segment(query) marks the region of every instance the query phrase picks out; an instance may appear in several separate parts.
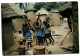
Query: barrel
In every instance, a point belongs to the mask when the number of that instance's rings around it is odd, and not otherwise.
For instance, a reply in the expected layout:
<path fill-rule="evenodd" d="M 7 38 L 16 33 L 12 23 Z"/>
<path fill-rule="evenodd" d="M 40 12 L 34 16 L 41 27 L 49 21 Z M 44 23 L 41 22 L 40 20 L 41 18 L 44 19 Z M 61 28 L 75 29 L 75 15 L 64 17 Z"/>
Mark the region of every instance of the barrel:
<path fill-rule="evenodd" d="M 45 54 L 45 47 L 43 46 L 36 46 L 35 45 L 33 54 L 36 55 Z"/>

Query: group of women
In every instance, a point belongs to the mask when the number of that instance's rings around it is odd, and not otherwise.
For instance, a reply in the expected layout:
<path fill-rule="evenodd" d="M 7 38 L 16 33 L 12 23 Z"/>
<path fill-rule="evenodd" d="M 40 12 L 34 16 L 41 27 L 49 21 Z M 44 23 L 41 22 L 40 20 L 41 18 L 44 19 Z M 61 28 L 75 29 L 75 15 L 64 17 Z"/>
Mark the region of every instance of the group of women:
<path fill-rule="evenodd" d="M 50 42 L 51 43 L 53 44 L 54 40 L 51 35 L 51 31 L 48 30 L 49 26 L 50 27 L 48 23 L 46 22 L 48 21 L 44 21 L 42 24 L 42 22 L 39 18 L 39 15 L 37 19 L 33 24 L 33 27 L 31 26 L 29 22 L 31 21 L 28 22 L 27 20 L 25 25 L 24 23 L 23 26 L 23 30 L 22 28 L 23 32 L 24 40 L 23 41 L 25 46 L 26 41 L 27 39 L 27 45 L 29 48 L 29 44 L 31 48 L 32 46 L 31 42 L 32 44 L 32 34 L 34 34 L 30 31 L 33 31 L 34 32 L 36 37 L 37 37 L 38 41 L 38 45 L 44 45 L 42 44 L 47 43 L 47 46 Z M 25 19 L 27 19 L 26 17 Z M 49 39 L 49 43 L 48 41 Z"/>

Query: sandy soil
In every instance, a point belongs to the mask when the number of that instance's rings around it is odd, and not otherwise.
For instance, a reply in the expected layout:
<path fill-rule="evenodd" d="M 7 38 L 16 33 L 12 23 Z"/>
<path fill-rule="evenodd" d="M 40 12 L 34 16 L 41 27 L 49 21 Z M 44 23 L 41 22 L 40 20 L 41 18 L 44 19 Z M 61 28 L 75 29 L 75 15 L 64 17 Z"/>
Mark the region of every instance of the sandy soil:
<path fill-rule="evenodd" d="M 49 46 L 46 46 L 46 45 L 42 45 L 45 46 L 45 47 L 48 51 L 51 51 L 52 54 L 69 54 L 69 53 L 72 53 L 72 51 L 71 50 L 66 50 L 69 49 L 69 46 L 71 48 L 73 46 L 73 36 L 72 36 L 72 32 L 71 32 L 68 34 L 68 32 L 71 31 L 69 30 L 68 23 L 67 22 L 63 22 L 60 26 L 54 26 L 50 28 L 52 29 L 52 33 L 51 34 L 52 34 L 52 36 L 54 38 L 55 41 L 54 42 L 53 46 L 52 44 L 49 44 Z M 16 38 L 14 38 L 14 45 L 9 50 L 16 50 L 19 47 L 19 43 L 18 43 L 19 37 L 18 37 L 18 32 L 14 33 L 14 37 L 16 37 Z M 30 47 L 28 51 L 26 51 L 26 55 L 32 55 L 34 50 L 34 46 L 36 46 L 36 42 L 35 42 L 35 39 L 33 40 L 32 45 L 33 45 L 33 47 Z M 11 53 L 11 55 L 18 55 L 18 52 L 14 52 L 14 51 Z M 61 43 L 62 42 L 62 45 L 60 46 Z M 65 40 L 62 42 L 63 39 Z M 65 37 L 67 35 L 66 39 Z M 27 49 L 27 46 L 26 46 L 26 49 Z M 45 53 L 48 54 L 48 52 Z M 68 34 L 68 35 L 67 34 Z M 65 38 L 65 39 L 64 38 Z"/>

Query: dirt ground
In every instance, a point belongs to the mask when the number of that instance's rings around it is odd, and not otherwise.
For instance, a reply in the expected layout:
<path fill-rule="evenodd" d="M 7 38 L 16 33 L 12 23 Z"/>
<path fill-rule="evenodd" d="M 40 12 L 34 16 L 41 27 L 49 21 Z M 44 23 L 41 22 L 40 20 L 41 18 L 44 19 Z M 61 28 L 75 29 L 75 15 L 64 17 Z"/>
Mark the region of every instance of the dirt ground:
<path fill-rule="evenodd" d="M 52 45 L 52 44 L 49 44 L 49 46 L 43 45 L 46 49 L 51 52 L 51 54 L 69 54 L 69 53 L 72 53 L 72 46 L 73 46 L 73 35 L 72 35 L 72 32 L 69 33 L 70 29 L 69 29 L 68 24 L 67 22 L 63 22 L 63 23 L 62 22 L 60 26 L 53 26 L 51 28 L 52 29 L 52 33 L 51 32 L 52 36 L 54 38 L 54 44 Z M 16 38 L 14 38 L 14 45 L 9 50 L 16 50 L 19 46 L 18 40 L 19 40 L 18 34 L 19 35 L 18 32 L 14 33 L 14 37 L 16 37 Z M 33 55 L 33 51 L 34 51 L 34 46 L 37 46 L 36 43 L 35 39 L 33 40 L 32 45 L 33 45 L 33 47 L 30 47 L 29 50 L 26 51 L 26 55 Z M 10 55 L 18 55 L 18 52 L 12 51 L 12 53 L 10 53 Z M 45 53 L 45 54 L 48 54 L 48 52 Z M 60 45 L 61 43 L 62 42 L 62 45 Z M 66 35 L 68 36 L 66 37 Z M 65 40 L 63 41 L 63 39 Z M 27 46 L 25 46 L 27 48 Z M 69 34 L 68 33 L 69 33 Z M 68 34 L 68 35 L 67 35 Z M 66 38 L 65 37 L 66 37 Z M 65 38 L 65 39 L 64 38 Z M 63 41 L 63 42 L 62 42 Z"/>

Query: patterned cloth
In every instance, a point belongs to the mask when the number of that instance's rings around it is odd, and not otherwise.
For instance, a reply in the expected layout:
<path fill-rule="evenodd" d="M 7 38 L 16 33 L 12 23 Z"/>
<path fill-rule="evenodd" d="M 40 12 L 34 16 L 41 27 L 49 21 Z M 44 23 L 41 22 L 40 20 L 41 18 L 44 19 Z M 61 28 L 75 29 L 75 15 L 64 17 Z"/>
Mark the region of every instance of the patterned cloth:
<path fill-rule="evenodd" d="M 27 41 L 30 42 L 32 42 L 32 38 L 30 37 L 28 37 Z"/>

